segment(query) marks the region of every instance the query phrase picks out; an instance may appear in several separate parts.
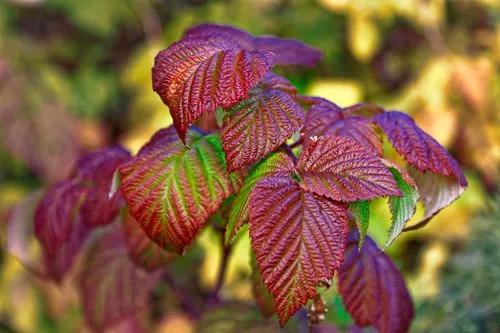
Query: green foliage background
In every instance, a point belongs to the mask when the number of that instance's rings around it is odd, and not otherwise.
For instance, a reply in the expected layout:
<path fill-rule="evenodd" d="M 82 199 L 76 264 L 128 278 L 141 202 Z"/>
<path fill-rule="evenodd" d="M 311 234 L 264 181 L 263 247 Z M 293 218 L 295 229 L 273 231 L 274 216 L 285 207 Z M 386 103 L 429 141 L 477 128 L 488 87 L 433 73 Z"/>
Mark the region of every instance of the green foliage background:
<path fill-rule="evenodd" d="M 495 196 L 500 180 L 500 4 L 494 0 L 350 0 L 0 0 L 0 223 L 0 331 L 29 332 L 86 332 L 73 286 L 66 286 L 61 290 L 32 276 L 5 250 L 6 228 L 10 207 L 32 192 L 64 178 L 70 171 L 72 164 L 81 153 L 112 143 L 121 143 L 134 152 L 158 129 L 172 123 L 167 109 L 152 91 L 150 72 L 154 55 L 181 36 L 185 28 L 203 22 L 230 24 L 257 34 L 269 34 L 300 39 L 324 51 L 324 60 L 315 68 L 280 69 L 302 92 L 327 97 L 343 107 L 366 100 L 410 113 L 423 128 L 449 149 L 465 168 L 470 187 L 456 203 L 444 211 L 424 230 L 400 236 L 387 250 L 405 273 L 415 300 L 417 315 L 412 329 L 416 332 L 494 332 L 500 329 L 500 305 L 493 297 L 498 294 L 499 266 L 498 208 L 472 220 L 479 211 L 487 210 L 488 202 L 500 202 Z M 191 270 L 194 284 L 205 290 L 214 282 L 220 250 L 209 230 L 202 234 L 190 257 L 177 264 L 182 272 Z M 253 307 L 250 282 L 249 239 L 242 236 L 231 259 L 224 297 L 237 301 L 244 310 Z M 164 315 L 156 321 L 155 332 L 194 332 L 196 325 L 183 315 L 175 305 L 159 302 Z M 372 204 L 369 234 L 382 245 L 387 236 L 389 212 L 386 200 Z M 333 288 L 328 299 L 330 310 L 327 320 L 343 328 L 349 327 L 350 320 Z M 232 321 L 221 309 L 220 314 L 201 321 L 220 328 L 216 320 Z M 241 322 L 252 322 L 259 313 L 252 313 Z M 261 329 L 269 329 L 263 321 Z"/>

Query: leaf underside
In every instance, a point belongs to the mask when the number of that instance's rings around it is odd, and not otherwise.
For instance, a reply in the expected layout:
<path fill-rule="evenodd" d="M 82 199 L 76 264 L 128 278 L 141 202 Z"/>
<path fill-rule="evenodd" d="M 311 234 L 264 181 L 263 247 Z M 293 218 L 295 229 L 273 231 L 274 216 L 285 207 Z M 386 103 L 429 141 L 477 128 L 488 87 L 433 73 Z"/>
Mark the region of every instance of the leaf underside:
<path fill-rule="evenodd" d="M 422 172 L 429 171 L 436 174 L 453 177 L 463 187 L 467 186 L 467 181 L 456 160 L 434 139 L 419 128 L 411 117 L 403 113 L 395 111 L 391 111 L 375 116 L 374 119 L 387 135 L 389 140 L 399 154 L 405 158 L 411 166 Z"/>
<path fill-rule="evenodd" d="M 356 232 L 352 232 L 349 238 L 344 262 L 339 271 L 339 290 L 347 310 L 351 315 L 357 325 L 362 327 L 373 326 L 381 333 L 403 333 L 407 332 L 414 314 L 412 302 L 402 275 L 397 269 L 389 257 L 377 247 L 373 240 L 367 237 L 362 248 L 358 251 L 358 236 Z"/>
<path fill-rule="evenodd" d="M 122 183 L 120 188 L 126 200 L 131 214 L 141 226 L 147 235 L 161 247 L 180 253 L 190 244 L 198 232 L 205 224 L 209 216 L 216 211 L 224 200 L 240 188 L 242 180 L 242 173 L 227 174 L 224 155 L 219 138 L 215 135 L 199 136 L 194 136 L 189 148 L 185 147 L 180 141 L 170 141 L 164 138 L 171 137 L 174 129 L 170 127 L 159 131 L 138 155 L 120 168 Z"/>
<path fill-rule="evenodd" d="M 425 213 L 422 220 L 413 225 L 405 227 L 404 231 L 418 230 L 430 222 L 431 218 L 444 208 L 448 206 L 457 199 L 463 192 L 465 188 L 459 184 L 456 180 L 451 177 L 436 174 L 429 172 L 423 173 L 413 168 L 410 168 L 409 172 L 415 181 L 420 195 L 420 200 L 424 203 Z"/>
<path fill-rule="evenodd" d="M 428 223 L 435 214 L 458 198 L 468 184 L 457 161 L 434 139 L 419 128 L 411 117 L 401 112 L 392 111 L 376 115 L 374 119 L 387 135 L 389 140 L 399 154 L 403 156 L 410 166 L 410 174 L 417 184 L 417 188 L 425 208 L 425 215 L 423 220 L 404 230 L 413 230 L 421 227 Z"/>
<path fill-rule="evenodd" d="M 277 315 L 282 326 L 299 308 L 316 295 L 316 286 L 323 282 L 332 279 L 335 271 L 342 263 L 348 227 L 348 211 L 345 205 L 305 191 L 299 187 L 289 173 L 285 172 L 276 174 L 259 181 L 251 195 L 250 204 L 250 234 L 257 261 L 263 280 L 275 300 Z"/>
<path fill-rule="evenodd" d="M 250 165 L 259 160 L 282 144 L 303 125 L 304 115 L 302 108 L 294 99 L 295 89 L 286 79 L 273 75 L 268 75 L 263 82 L 254 88 L 247 99 L 228 110 L 223 122 L 221 136 L 229 171 L 234 171 L 246 165 Z"/>

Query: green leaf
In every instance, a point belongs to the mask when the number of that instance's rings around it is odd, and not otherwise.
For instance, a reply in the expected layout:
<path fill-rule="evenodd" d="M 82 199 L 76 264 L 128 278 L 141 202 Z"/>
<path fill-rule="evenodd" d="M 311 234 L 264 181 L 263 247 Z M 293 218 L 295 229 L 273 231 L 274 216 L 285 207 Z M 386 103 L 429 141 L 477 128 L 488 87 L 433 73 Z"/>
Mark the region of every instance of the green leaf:
<path fill-rule="evenodd" d="M 394 177 L 403 195 L 404 196 L 394 196 L 389 198 L 389 205 L 392 216 L 391 226 L 389 230 L 389 237 L 384 247 L 384 248 L 391 244 L 399 235 L 401 233 L 409 219 L 415 214 L 417 201 L 419 198 L 419 194 L 416 188 L 403 179 L 404 178 L 399 171 L 394 168 L 389 168 Z"/>
<path fill-rule="evenodd" d="M 249 216 L 249 210 L 248 205 L 251 192 L 257 182 L 264 177 L 284 168 L 287 165 L 293 168 L 293 163 L 285 153 L 277 152 L 269 155 L 262 160 L 253 167 L 248 174 L 241 188 L 232 205 L 226 230 L 225 243 L 229 244 L 240 229 L 248 222 Z"/>
<path fill-rule="evenodd" d="M 369 226 L 370 212 L 370 201 L 365 200 L 361 201 L 352 202 L 349 207 L 351 212 L 354 216 L 357 227 L 360 234 L 359 248 L 361 248 L 363 244 Z"/>
<path fill-rule="evenodd" d="M 217 211 L 226 198 L 238 191 L 244 176 L 240 173 L 228 174 L 220 141 L 216 135 L 198 136 L 192 133 L 189 144 L 191 148 L 186 148 L 179 139 L 173 127 L 159 131 L 141 150 L 138 155 L 120 167 L 120 174 L 122 181 L 120 188 L 124 196 L 131 214 L 141 226 L 149 238 L 156 242 L 159 246 L 181 254 L 186 246 L 190 244 L 211 215 Z"/>

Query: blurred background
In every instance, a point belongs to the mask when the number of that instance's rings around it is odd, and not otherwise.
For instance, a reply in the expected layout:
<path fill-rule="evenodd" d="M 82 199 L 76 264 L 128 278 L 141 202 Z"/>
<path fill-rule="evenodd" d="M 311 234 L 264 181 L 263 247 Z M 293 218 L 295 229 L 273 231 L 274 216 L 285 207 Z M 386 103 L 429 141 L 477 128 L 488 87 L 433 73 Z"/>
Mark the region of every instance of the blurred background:
<path fill-rule="evenodd" d="M 313 69 L 278 69 L 303 93 L 322 96 L 342 106 L 367 101 L 411 114 L 420 126 L 451 151 L 466 171 L 469 186 L 460 199 L 443 211 L 424 229 L 403 235 L 386 250 L 405 273 L 416 306 L 416 317 L 412 326 L 413 332 L 500 332 L 500 198 L 497 194 L 500 180 L 500 2 L 495 0 L 76 0 L 0 0 L 0 332 L 86 332 L 74 285 L 69 282 L 58 288 L 31 275 L 5 247 L 7 237 L 22 237 L 23 230 L 7 229 L 7 222 L 31 219 L 34 206 L 41 190 L 67 176 L 74 162 L 82 153 L 113 143 L 121 143 L 134 153 L 156 130 L 172 123 L 168 111 L 151 88 L 151 68 L 155 54 L 180 37 L 187 27 L 204 21 L 230 24 L 256 34 L 268 34 L 299 39 L 325 52 L 324 60 Z M 189 257 L 178 263 L 178 271 L 191 274 L 200 288 L 207 289 L 214 283 L 221 251 L 208 228 L 203 233 Z M 242 236 L 231 259 L 223 296 L 251 310 L 249 239 Z M 198 332 L 203 330 L 180 312 L 167 296 L 157 303 L 159 309 L 153 332 Z M 369 233 L 381 245 L 385 240 L 389 218 L 387 203 L 382 200 L 374 205 Z M 327 297 L 330 308 L 327 320 L 343 328 L 349 327 L 351 321 L 333 289 Z M 24 260 L 36 260 L 37 248 L 28 238 L 30 253 L 16 253 Z M 224 315 L 222 308 L 217 320 L 234 320 L 234 315 Z M 205 321 L 214 324 L 216 318 Z"/>

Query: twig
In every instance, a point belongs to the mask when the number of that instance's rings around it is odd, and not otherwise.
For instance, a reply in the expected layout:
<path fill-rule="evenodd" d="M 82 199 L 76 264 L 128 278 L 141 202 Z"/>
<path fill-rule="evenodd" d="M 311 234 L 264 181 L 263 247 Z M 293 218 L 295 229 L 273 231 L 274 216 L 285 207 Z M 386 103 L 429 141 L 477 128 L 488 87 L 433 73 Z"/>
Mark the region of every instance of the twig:
<path fill-rule="evenodd" d="M 219 294 L 224 282 L 225 277 L 227 269 L 228 260 L 231 252 L 231 247 L 227 247 L 223 244 L 222 248 L 223 250 L 221 263 L 218 274 L 216 282 L 214 288 L 207 298 L 207 306 L 211 306 L 219 302 Z M 224 243 L 224 239 L 222 236 L 222 243 Z"/>
<path fill-rule="evenodd" d="M 291 148 L 288 144 L 284 143 L 279 147 L 284 150 L 284 152 L 288 155 L 293 159 L 294 163 L 296 163 L 298 162 L 298 158 L 297 157 L 293 152 Z"/>
<path fill-rule="evenodd" d="M 301 136 L 301 138 L 289 146 L 292 149 L 297 147 L 303 144 L 303 139 Z"/>
<path fill-rule="evenodd" d="M 180 287 L 168 270 L 162 273 L 162 278 L 170 288 L 179 302 L 184 311 L 190 316 L 195 319 L 199 318 L 201 314 L 200 311 L 191 300 L 191 298 L 181 285 Z"/>

